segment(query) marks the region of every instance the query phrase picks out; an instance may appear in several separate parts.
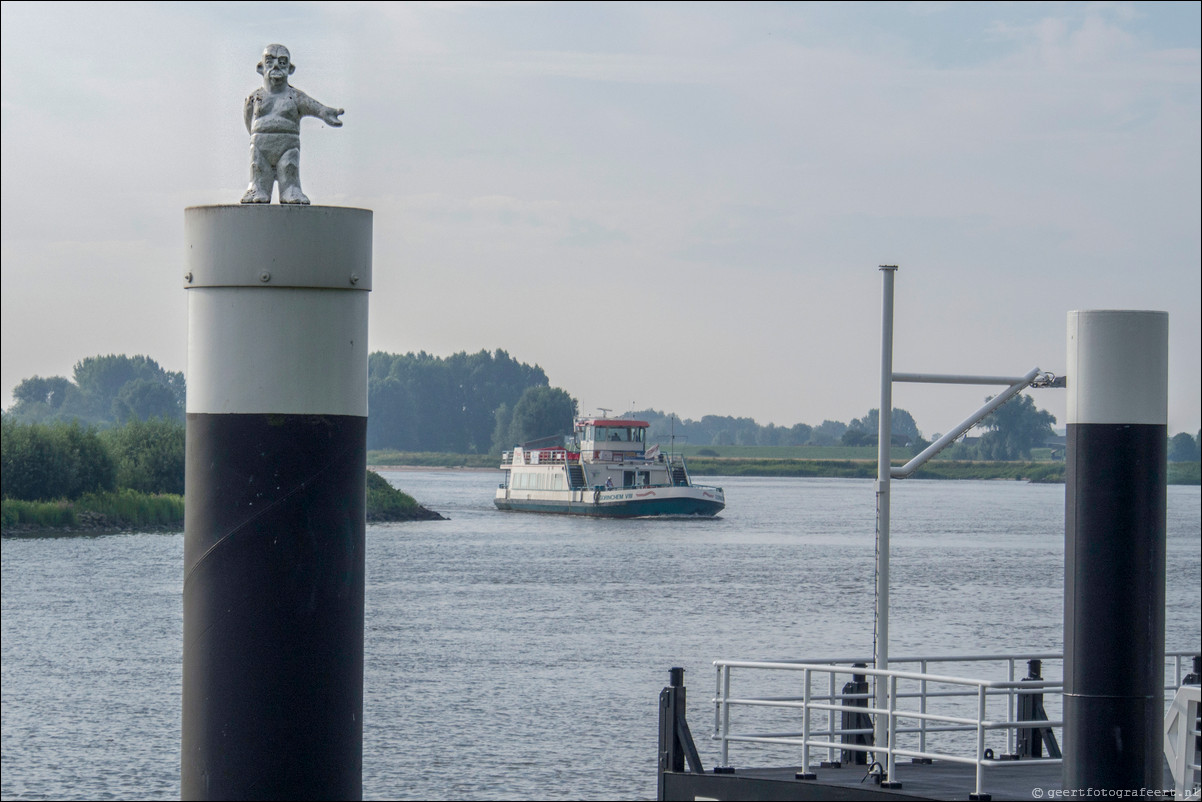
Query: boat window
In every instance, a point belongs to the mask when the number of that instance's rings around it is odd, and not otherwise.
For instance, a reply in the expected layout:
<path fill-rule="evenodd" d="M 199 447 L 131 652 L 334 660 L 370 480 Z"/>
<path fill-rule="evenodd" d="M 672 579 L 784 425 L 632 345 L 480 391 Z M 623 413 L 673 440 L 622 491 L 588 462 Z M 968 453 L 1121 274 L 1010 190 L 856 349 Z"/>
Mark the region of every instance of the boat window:
<path fill-rule="evenodd" d="M 635 471 L 623 471 L 623 487 L 629 488 L 634 486 Z"/>

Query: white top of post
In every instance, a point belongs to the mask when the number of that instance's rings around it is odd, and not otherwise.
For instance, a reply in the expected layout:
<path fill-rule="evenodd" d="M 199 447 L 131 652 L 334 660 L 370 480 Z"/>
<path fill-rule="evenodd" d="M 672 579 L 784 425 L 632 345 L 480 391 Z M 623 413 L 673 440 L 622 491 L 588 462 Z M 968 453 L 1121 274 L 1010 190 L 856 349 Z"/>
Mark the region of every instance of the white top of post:
<path fill-rule="evenodd" d="M 1070 424 L 1167 424 L 1168 313 L 1161 311 L 1113 310 L 1084 310 L 1068 312 L 1067 343 L 1067 399 L 1066 422 Z"/>

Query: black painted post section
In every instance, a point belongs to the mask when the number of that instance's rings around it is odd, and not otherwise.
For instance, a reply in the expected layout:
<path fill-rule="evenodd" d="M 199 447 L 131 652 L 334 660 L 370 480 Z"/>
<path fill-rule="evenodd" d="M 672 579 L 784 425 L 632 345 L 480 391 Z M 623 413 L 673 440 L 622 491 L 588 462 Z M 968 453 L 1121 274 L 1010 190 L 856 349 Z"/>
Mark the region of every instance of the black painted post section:
<path fill-rule="evenodd" d="M 1066 485 L 1064 725 L 1063 789 L 1156 790 L 1163 784 L 1163 728 L 1167 403 L 1167 314 L 1154 312 L 1095 311 L 1070 313 Z"/>
<path fill-rule="evenodd" d="M 659 736 L 657 784 L 657 800 L 665 800 L 664 783 L 664 773 L 670 771 L 683 771 L 684 763 L 683 753 L 677 748 L 675 733 L 675 720 L 677 705 L 677 693 L 683 694 L 683 668 L 673 667 L 670 671 L 670 684 L 661 691 L 659 699 Z"/>
<path fill-rule="evenodd" d="M 1037 727 L 1021 728 L 1017 730 L 1017 758 L 1042 758 L 1044 747 L 1048 749 L 1048 757 L 1061 759 L 1062 755 L 1051 727 Z M 1043 692 L 1019 693 L 1017 717 L 1018 721 L 1047 722 L 1048 718 L 1043 702 L 1044 696 Z M 1041 660 L 1033 659 L 1028 661 L 1028 675 L 1021 681 L 1032 682 L 1042 681 Z"/>
<path fill-rule="evenodd" d="M 188 627 L 184 669 L 184 750 L 182 797 L 193 799 L 352 799 L 361 797 L 364 580 L 365 418 L 343 417 L 188 414 L 184 617 Z"/>
<path fill-rule="evenodd" d="M 840 737 L 843 743 L 869 747 L 873 744 L 872 719 L 867 713 L 853 712 L 844 710 L 841 715 L 841 727 L 845 733 Z M 867 708 L 869 687 L 866 674 L 853 674 L 852 680 L 844 685 L 842 691 L 844 705 Z M 841 750 L 841 762 L 846 765 L 868 765 L 868 751 Z M 854 663 L 853 667 L 867 668 L 865 663 Z M 868 732 L 848 733 L 849 730 L 867 730 Z M 848 694 L 863 698 L 847 699 Z"/>
<path fill-rule="evenodd" d="M 664 772 L 684 772 L 687 765 L 692 772 L 701 773 L 703 768 L 687 723 L 686 689 L 683 684 L 684 668 L 674 666 L 670 671 L 670 683 L 661 691 L 659 703 L 659 765 L 657 789 L 657 799 L 664 800 Z"/>

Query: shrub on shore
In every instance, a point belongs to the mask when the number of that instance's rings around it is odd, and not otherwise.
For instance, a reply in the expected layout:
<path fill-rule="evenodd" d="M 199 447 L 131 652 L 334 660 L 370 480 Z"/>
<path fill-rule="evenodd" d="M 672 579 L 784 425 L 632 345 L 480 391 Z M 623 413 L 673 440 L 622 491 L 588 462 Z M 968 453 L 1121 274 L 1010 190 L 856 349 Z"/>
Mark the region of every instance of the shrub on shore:
<path fill-rule="evenodd" d="M 115 530 L 139 528 L 179 528 L 183 520 L 183 497 L 179 495 L 152 495 L 126 489 L 112 492 L 86 494 L 75 500 L 33 501 L 4 498 L 0 518 L 4 532 L 42 529 Z"/>
<path fill-rule="evenodd" d="M 116 490 L 116 470 L 113 459 L 94 428 L 80 426 L 78 422 L 44 424 L 19 424 L 6 416 L 0 424 L 0 493 L 4 498 L 31 501 L 45 501 L 64 498 L 73 499 L 85 493 Z"/>

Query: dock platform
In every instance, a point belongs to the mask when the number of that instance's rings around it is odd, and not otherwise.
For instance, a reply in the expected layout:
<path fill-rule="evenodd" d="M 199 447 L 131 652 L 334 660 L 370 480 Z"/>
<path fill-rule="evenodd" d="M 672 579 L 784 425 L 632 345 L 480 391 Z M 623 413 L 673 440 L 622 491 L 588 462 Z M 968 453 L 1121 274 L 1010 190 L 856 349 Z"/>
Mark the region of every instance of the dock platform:
<path fill-rule="evenodd" d="M 901 787 L 881 788 L 868 773 L 864 765 L 810 767 L 815 779 L 799 780 L 795 776 L 804 770 L 800 767 L 760 768 L 737 769 L 723 773 L 665 772 L 663 776 L 663 800 L 763 800 L 767 802 L 784 802 L 788 800 L 1000 800 L 1034 800 L 1062 797 L 1062 766 L 1055 764 L 1016 760 L 1007 765 L 994 765 L 988 769 L 984 796 L 974 796 L 975 770 L 971 765 L 941 761 L 929 763 L 897 763 L 895 775 Z M 1166 769 L 1165 788 L 1172 788 L 1172 780 Z M 1158 798 L 1152 790 L 1145 798 Z M 1160 792 L 1168 799 L 1172 792 Z"/>

